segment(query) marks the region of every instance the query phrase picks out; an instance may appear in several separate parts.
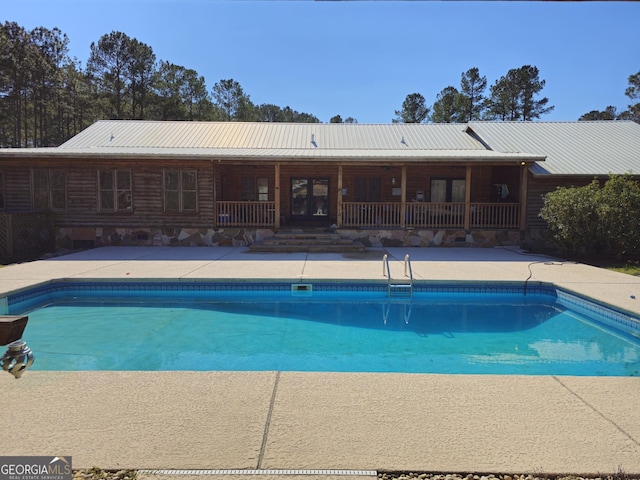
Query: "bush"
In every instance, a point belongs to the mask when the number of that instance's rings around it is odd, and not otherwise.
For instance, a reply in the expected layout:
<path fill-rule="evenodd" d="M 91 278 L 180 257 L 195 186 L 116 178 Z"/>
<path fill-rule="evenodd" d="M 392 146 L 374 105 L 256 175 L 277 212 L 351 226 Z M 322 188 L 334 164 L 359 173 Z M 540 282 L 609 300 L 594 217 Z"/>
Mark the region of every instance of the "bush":
<path fill-rule="evenodd" d="M 611 176 L 602 188 L 596 180 L 585 187 L 560 187 L 544 196 L 544 204 L 539 215 L 547 222 L 553 244 L 567 254 L 601 254 L 619 257 L 640 255 L 640 184 L 627 176 Z"/>
<path fill-rule="evenodd" d="M 596 202 L 597 210 L 597 216 L 599 220 L 599 236 L 602 252 L 609 255 L 624 256 L 637 256 L 640 252 L 640 184 L 625 176 L 613 176 L 605 184 L 603 188 L 598 191 Z"/>

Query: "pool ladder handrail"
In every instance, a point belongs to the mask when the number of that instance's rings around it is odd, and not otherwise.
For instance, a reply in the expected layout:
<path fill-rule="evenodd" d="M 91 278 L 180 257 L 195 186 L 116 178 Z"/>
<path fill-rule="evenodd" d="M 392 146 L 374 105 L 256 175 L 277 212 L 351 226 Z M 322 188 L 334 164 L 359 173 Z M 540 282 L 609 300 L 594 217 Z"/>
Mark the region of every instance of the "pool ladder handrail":
<path fill-rule="evenodd" d="M 404 323 L 408 326 L 411 315 L 413 305 L 411 299 L 397 300 L 393 300 L 389 299 L 383 306 L 383 324 L 386 325 L 388 321 L 390 310 L 391 312 L 391 305 L 393 304 L 402 305 L 403 311 L 403 315 Z"/>
<path fill-rule="evenodd" d="M 385 274 L 385 267 L 386 269 L 386 275 L 388 279 L 388 297 L 395 296 L 405 296 L 412 297 L 413 285 L 413 277 L 409 254 L 406 254 L 404 258 L 404 273 L 405 277 L 408 277 L 408 281 L 394 281 L 391 275 L 388 255 L 384 253 L 383 260 L 383 277 Z M 409 275 L 406 274 L 408 270 Z"/>

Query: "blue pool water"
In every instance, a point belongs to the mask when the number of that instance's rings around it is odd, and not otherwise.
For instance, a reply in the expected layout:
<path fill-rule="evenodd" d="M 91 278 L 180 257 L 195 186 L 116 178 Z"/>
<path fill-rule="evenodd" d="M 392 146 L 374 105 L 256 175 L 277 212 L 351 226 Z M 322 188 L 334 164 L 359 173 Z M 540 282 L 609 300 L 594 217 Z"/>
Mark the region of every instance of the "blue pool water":
<path fill-rule="evenodd" d="M 101 285 L 94 283 L 53 286 L 9 299 L 10 314 L 28 312 L 29 321 L 24 338 L 37 356 L 32 369 L 49 370 L 260 370 L 565 375 L 640 376 L 640 332 L 634 319 L 619 314 L 603 315 L 585 301 L 557 293 L 554 288 L 542 287 L 524 292 L 520 287 L 418 288 L 411 299 L 389 299 L 381 285 L 346 289 L 315 287 L 312 292 L 292 292 L 289 284 L 261 290 L 250 287 L 218 288 L 203 286 L 144 287 L 121 284 Z"/>

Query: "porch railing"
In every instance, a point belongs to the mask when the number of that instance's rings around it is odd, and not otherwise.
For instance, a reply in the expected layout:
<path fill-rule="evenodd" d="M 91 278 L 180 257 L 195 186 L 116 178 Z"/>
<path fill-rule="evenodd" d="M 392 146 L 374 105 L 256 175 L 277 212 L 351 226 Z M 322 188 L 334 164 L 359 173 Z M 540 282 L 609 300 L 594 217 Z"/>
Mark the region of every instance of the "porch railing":
<path fill-rule="evenodd" d="M 470 211 L 470 228 L 507 229 L 515 229 L 519 228 L 520 212 L 520 203 L 472 203 Z"/>
<path fill-rule="evenodd" d="M 367 228 L 372 227 L 397 227 L 404 226 L 414 228 L 465 228 L 465 203 L 450 203 L 414 202 L 405 204 L 404 209 L 405 221 L 401 223 L 402 215 L 402 203 L 366 202 L 344 202 L 343 207 L 342 226 Z M 469 228 L 514 229 L 519 229 L 520 203 L 470 203 L 469 208 Z"/>
<path fill-rule="evenodd" d="M 402 204 L 398 203 L 372 202 L 346 202 L 342 204 L 342 226 L 347 227 L 397 227 L 401 225 L 401 208 Z"/>
<path fill-rule="evenodd" d="M 416 203 L 407 203 L 406 216 L 406 225 L 412 227 L 445 228 L 464 228 L 464 223 L 465 203 Z"/>
<path fill-rule="evenodd" d="M 445 203 L 417 202 L 402 204 L 398 202 L 343 202 L 340 227 L 351 228 L 396 228 L 400 227 L 450 229 L 461 229 L 465 227 L 465 203 Z M 216 205 L 217 226 L 274 227 L 276 222 L 275 202 L 246 202 L 218 201 Z M 469 228 L 480 229 L 519 229 L 520 203 L 470 203 L 469 208 Z"/>
<path fill-rule="evenodd" d="M 258 202 L 246 201 L 242 202 L 224 201 L 218 201 L 216 204 L 216 217 L 218 226 L 266 227 L 275 226 L 275 202 L 271 201 L 262 201 Z"/>

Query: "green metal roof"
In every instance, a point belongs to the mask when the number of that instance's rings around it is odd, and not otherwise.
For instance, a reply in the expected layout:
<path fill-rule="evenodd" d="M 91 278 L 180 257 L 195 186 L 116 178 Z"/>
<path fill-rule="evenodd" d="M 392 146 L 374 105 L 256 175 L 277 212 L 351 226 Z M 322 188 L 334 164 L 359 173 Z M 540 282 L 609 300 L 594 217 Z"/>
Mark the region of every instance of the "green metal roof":
<path fill-rule="evenodd" d="M 465 124 L 334 124 L 282 123 L 122 121 L 106 120 L 97 122 L 59 147 L 54 148 L 0 149 L 0 158 L 13 157 L 27 158 L 40 157 L 63 158 L 83 157 L 96 158 L 199 158 L 229 160 L 345 161 L 362 162 L 391 161 L 416 162 L 505 162 L 522 161 L 535 162 L 530 171 L 536 175 L 577 175 L 640 174 L 640 124 L 627 121 L 585 122 L 472 122 Z"/>
<path fill-rule="evenodd" d="M 629 121 L 597 121 L 593 122 L 472 122 L 468 124 L 468 130 L 473 133 L 493 151 L 504 153 L 522 153 L 545 155 L 546 161 L 532 166 L 531 170 L 534 175 L 593 175 L 626 174 L 640 175 L 640 124 Z"/>

